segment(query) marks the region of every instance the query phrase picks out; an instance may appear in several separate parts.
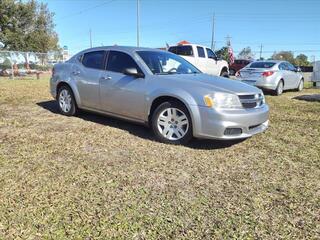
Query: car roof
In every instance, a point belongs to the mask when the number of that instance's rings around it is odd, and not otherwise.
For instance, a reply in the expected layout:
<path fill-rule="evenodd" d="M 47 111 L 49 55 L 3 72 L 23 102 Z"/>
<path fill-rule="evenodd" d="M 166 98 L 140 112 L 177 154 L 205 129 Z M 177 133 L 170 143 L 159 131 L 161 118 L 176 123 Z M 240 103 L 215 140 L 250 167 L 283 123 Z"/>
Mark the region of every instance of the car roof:
<path fill-rule="evenodd" d="M 170 47 L 185 46 L 193 46 L 197 47 L 210 48 L 208 47 L 203 45 L 195 44 L 188 43 L 188 45 L 186 42 L 185 44 L 181 44 L 175 45 L 170 46 Z"/>
<path fill-rule="evenodd" d="M 287 61 L 279 60 L 258 60 L 254 62 L 268 62 L 277 64 L 280 63 L 285 62 Z"/>
<path fill-rule="evenodd" d="M 138 51 L 163 51 L 163 50 L 152 48 L 141 47 L 127 46 L 100 46 L 102 47 L 98 47 L 90 48 L 86 49 L 78 53 L 77 55 L 80 54 L 87 52 L 103 50 L 109 51 L 112 50 L 117 51 L 121 51 L 129 53 L 132 53 Z"/>

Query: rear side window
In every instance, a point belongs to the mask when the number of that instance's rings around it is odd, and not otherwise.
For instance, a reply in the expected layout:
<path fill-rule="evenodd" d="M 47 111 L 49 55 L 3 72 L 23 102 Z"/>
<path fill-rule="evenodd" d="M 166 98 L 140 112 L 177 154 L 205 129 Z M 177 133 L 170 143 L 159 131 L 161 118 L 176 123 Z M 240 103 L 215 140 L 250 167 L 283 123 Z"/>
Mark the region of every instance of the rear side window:
<path fill-rule="evenodd" d="M 204 58 L 205 58 L 205 53 L 203 48 L 201 47 L 197 47 L 198 55 L 199 57 Z"/>
<path fill-rule="evenodd" d="M 252 63 L 249 67 L 252 68 L 269 68 L 273 67 L 276 63 L 272 62 L 256 62 Z"/>
<path fill-rule="evenodd" d="M 174 53 L 178 55 L 187 56 L 193 56 L 193 53 L 192 46 L 188 46 L 182 45 L 184 46 L 178 46 L 170 47 L 168 51 Z"/>
<path fill-rule="evenodd" d="M 104 69 L 104 65 L 105 51 L 96 51 L 92 52 L 89 52 L 84 54 L 82 58 L 82 64 L 86 67 L 96 69 Z"/>
<path fill-rule="evenodd" d="M 142 73 L 142 72 L 132 57 L 125 53 L 116 51 L 110 51 L 108 57 L 107 70 L 110 71 L 116 72 L 123 73 L 126 68 L 135 68 L 139 71 L 138 72 Z"/>

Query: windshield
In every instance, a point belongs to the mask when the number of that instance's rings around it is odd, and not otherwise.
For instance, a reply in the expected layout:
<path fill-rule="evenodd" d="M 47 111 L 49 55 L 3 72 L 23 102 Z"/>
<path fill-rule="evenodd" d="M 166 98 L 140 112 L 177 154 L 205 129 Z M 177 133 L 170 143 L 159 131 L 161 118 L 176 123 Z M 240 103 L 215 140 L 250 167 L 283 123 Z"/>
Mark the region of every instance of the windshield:
<path fill-rule="evenodd" d="M 272 62 L 254 62 L 249 66 L 247 67 L 250 68 L 269 68 L 273 67 L 276 63 Z"/>
<path fill-rule="evenodd" d="M 160 51 L 137 51 L 138 54 L 153 73 L 158 75 L 163 74 L 161 75 L 170 74 L 188 74 L 201 73 L 197 68 L 181 57 L 177 55 L 168 52 Z"/>

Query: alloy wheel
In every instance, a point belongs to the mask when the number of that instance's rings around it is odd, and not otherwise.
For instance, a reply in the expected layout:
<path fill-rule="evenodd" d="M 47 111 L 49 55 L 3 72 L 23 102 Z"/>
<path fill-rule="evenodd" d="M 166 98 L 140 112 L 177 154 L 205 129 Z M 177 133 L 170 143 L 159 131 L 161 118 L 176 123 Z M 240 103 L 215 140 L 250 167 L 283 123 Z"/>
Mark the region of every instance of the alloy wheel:
<path fill-rule="evenodd" d="M 174 141 L 182 139 L 187 133 L 189 128 L 189 121 L 185 113 L 182 111 L 176 108 L 167 108 L 161 112 L 158 117 L 157 122 L 157 126 L 158 130 L 163 137 L 169 140 L 173 140 Z"/>
<path fill-rule="evenodd" d="M 59 105 L 62 111 L 66 113 L 67 113 L 71 110 L 72 104 L 72 100 L 71 95 L 68 90 L 64 89 L 60 92 L 59 99 Z"/>

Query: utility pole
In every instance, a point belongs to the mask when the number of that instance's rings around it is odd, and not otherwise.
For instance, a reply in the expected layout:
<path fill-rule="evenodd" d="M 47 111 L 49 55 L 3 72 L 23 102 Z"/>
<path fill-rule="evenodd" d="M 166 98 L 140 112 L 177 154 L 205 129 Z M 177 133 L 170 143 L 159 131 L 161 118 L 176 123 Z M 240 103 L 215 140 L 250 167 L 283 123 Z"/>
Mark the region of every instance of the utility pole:
<path fill-rule="evenodd" d="M 139 24 L 140 24 L 139 20 L 140 16 L 138 15 L 140 15 L 139 8 L 140 8 L 139 4 L 139 0 L 137 0 L 137 46 L 138 48 L 140 44 L 139 41 L 140 41 L 139 36 Z"/>
<path fill-rule="evenodd" d="M 214 41 L 215 35 L 215 15 L 213 12 L 212 25 L 212 34 L 211 45 L 211 49 L 214 50 L 215 48 L 215 39 Z"/>
<path fill-rule="evenodd" d="M 263 45 L 261 43 L 260 48 L 260 56 L 259 60 L 263 59 L 262 58 L 262 53 Z"/>
<path fill-rule="evenodd" d="M 89 31 L 90 39 L 90 48 L 92 48 L 92 31 L 90 27 Z"/>
<path fill-rule="evenodd" d="M 231 37 L 228 35 L 227 34 L 226 40 L 227 46 L 230 47 L 231 45 Z"/>

